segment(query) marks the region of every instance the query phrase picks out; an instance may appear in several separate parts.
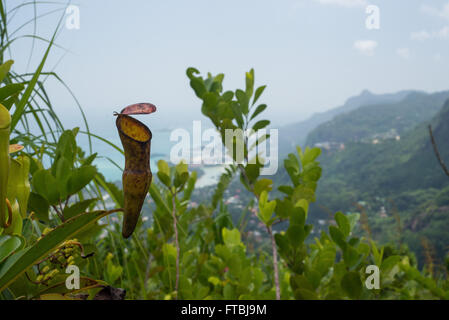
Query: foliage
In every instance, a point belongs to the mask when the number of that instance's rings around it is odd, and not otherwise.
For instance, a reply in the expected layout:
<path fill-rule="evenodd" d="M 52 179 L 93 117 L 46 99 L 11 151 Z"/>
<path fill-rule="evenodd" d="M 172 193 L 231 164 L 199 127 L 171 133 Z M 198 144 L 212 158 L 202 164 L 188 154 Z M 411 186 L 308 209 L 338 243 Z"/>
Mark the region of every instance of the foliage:
<path fill-rule="evenodd" d="M 383 245 L 356 232 L 357 225 L 365 223 L 363 214 L 338 212 L 332 215 L 334 222 L 325 230 L 319 230 L 314 226 L 311 208 L 316 200 L 323 171 L 320 162 L 321 150 L 317 148 L 298 148 L 284 159 L 285 180 L 279 183 L 260 175 L 265 161 L 258 151 L 257 145 L 270 136 L 264 135 L 250 143 L 256 132 L 269 126 L 269 120 L 259 118 L 267 108 L 267 104 L 259 103 L 266 86 L 255 87 L 255 72 L 251 70 L 245 74 L 245 89 L 223 91 L 224 74 L 201 76 L 198 70 L 189 67 L 187 74 L 193 91 L 201 101 L 203 114 L 213 123 L 233 160 L 220 180 L 212 197 L 205 202 L 197 204 L 191 201 L 197 177 L 184 162 L 171 165 L 160 159 L 155 180 L 149 189 L 151 217 L 143 215 L 130 239 L 123 239 L 120 230 L 124 200 L 122 191 L 113 184 L 106 182 L 93 164 L 97 154 L 87 154 L 77 144 L 79 129 L 65 130 L 62 125 L 50 128 L 52 139 L 48 139 L 44 128 L 41 136 L 35 136 L 25 124 L 30 113 L 38 124 L 47 119 L 35 108 L 43 103 L 33 97 L 46 97 L 40 78 L 53 38 L 39 66 L 27 81 L 11 72 L 12 61 L 5 61 L 0 67 L 0 101 L 7 111 L 0 123 L 11 114 L 11 123 L 1 129 L 10 128 L 3 136 L 3 146 L 21 143 L 25 149 L 7 151 L 0 165 L 1 180 L 0 185 L 11 206 L 3 207 L 2 216 L 10 225 L 3 225 L 0 234 L 0 298 L 5 299 L 92 299 L 106 286 L 125 288 L 129 299 L 449 299 L 449 287 L 445 272 L 435 272 L 430 254 L 426 268 L 420 271 L 413 256 L 406 248 Z M 255 250 L 243 224 L 234 224 L 222 196 L 238 174 L 240 183 L 250 195 L 246 208 L 255 214 L 264 228 L 262 235 L 264 245 Z M 81 269 L 80 289 L 69 290 L 65 284 L 68 268 L 75 265 Z M 369 266 L 377 266 L 380 271 L 379 288 L 370 288 Z M 2 41 L 7 41 L 6 19 L 2 18 L 1 29 Z M 436 189 L 438 203 L 447 203 L 447 195 Z M 228 129 L 243 133 L 234 135 L 230 143 L 225 137 Z M 105 192 L 112 199 L 114 208 L 107 207 L 103 197 Z M 286 227 L 277 233 L 273 227 L 281 224 Z M 59 123 L 53 112 L 49 109 L 55 123 Z M 332 191 L 339 198 L 339 188 Z M 243 151 L 240 158 L 238 151 L 241 146 Z"/>

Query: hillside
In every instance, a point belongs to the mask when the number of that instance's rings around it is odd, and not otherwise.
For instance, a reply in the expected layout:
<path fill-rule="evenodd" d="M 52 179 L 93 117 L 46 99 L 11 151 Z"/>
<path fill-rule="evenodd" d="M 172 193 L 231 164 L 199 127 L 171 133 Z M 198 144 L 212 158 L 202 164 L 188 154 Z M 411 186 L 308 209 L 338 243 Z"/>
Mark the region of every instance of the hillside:
<path fill-rule="evenodd" d="M 279 131 L 279 153 L 282 157 L 290 152 L 294 149 L 296 145 L 304 146 L 309 133 L 320 125 L 328 121 L 341 114 L 349 112 L 365 105 L 372 105 L 399 102 L 414 91 L 401 91 L 396 93 L 378 94 L 374 94 L 367 90 L 365 90 L 358 95 L 349 98 L 344 105 L 331 109 L 325 112 L 315 114 L 306 120 L 288 125 L 280 128 Z"/>
<path fill-rule="evenodd" d="M 311 219 L 327 219 L 329 213 L 341 210 L 346 212 L 366 210 L 375 237 L 380 240 L 398 241 L 398 232 L 394 229 L 399 215 L 403 232 L 400 240 L 408 244 L 423 259 L 421 242 L 424 236 L 434 245 L 436 254 L 441 259 L 445 251 L 443 244 L 449 242 L 449 236 L 445 231 L 449 222 L 449 180 L 442 171 L 434 155 L 426 126 L 431 122 L 433 126 L 435 138 L 439 145 L 440 152 L 444 161 L 449 162 L 449 99 L 440 111 L 430 121 L 426 121 L 408 131 L 404 132 L 400 140 L 391 139 L 382 141 L 377 144 L 361 142 L 348 142 L 343 150 L 324 150 L 321 160 L 323 175 L 317 190 L 317 202 L 311 207 Z M 342 126 L 340 130 L 345 130 L 347 126 Z M 358 202 L 363 207 L 356 207 Z M 340 133 L 337 129 L 336 136 Z"/>
<path fill-rule="evenodd" d="M 405 98 L 399 101 L 364 105 L 352 111 L 341 114 L 337 116 L 330 121 L 323 123 L 309 133 L 306 144 L 311 145 L 318 143 L 343 143 L 360 141 L 377 140 L 400 137 L 400 136 L 420 123 L 430 120 L 439 110 L 449 96 L 449 91 L 445 91 L 431 94 L 416 92 L 409 93 Z"/>

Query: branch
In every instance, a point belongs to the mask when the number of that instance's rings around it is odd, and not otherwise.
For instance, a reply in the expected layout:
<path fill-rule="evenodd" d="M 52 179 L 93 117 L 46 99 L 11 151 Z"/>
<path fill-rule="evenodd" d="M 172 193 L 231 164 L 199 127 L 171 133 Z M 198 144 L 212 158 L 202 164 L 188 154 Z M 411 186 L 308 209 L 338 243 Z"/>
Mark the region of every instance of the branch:
<path fill-rule="evenodd" d="M 439 161 L 440 165 L 447 176 L 449 177 L 449 171 L 447 167 L 442 159 L 440 154 L 436 143 L 433 134 L 431 125 L 429 125 L 428 128 L 431 141 L 434 151 L 438 161 Z"/>
<path fill-rule="evenodd" d="M 274 275 L 276 294 L 276 300 L 280 300 L 280 292 L 279 275 L 278 268 L 277 253 L 277 249 L 274 237 L 271 226 L 267 226 L 267 230 L 269 234 L 271 239 L 272 249 L 273 259 Z"/>
<path fill-rule="evenodd" d="M 276 294 L 276 300 L 280 300 L 280 287 L 279 280 L 278 261 L 277 256 L 278 256 L 276 244 L 274 236 L 272 230 L 272 226 L 267 226 L 267 230 L 270 236 L 270 237 L 272 248 L 274 275 Z M 254 186 L 250 181 L 249 177 L 247 176 L 243 166 L 244 165 L 238 164 L 238 166 L 243 176 L 251 190 L 251 191 L 256 197 L 259 202 L 259 197 L 254 191 Z"/>
<path fill-rule="evenodd" d="M 176 256 L 176 281 L 175 285 L 176 297 L 176 301 L 178 298 L 179 276 L 180 275 L 179 268 L 180 249 L 179 245 L 178 234 L 177 224 L 176 211 L 176 192 L 172 193 L 172 206 L 173 224 L 175 236 Z"/>

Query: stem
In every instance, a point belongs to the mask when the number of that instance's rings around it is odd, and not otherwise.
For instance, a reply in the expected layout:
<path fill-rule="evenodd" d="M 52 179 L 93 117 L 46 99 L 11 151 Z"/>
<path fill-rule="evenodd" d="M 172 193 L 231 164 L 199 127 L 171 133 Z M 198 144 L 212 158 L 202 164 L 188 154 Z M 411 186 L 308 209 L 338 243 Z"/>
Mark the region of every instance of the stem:
<path fill-rule="evenodd" d="M 145 277 L 145 290 L 147 289 L 147 285 L 150 273 L 150 271 L 152 260 L 152 256 L 150 252 L 148 259 L 146 268 Z"/>
<path fill-rule="evenodd" d="M 280 291 L 279 278 L 278 263 L 277 258 L 278 254 L 277 253 L 277 249 L 274 237 L 271 226 L 266 226 L 269 234 L 271 238 L 272 249 L 273 263 L 274 271 L 274 275 L 276 294 L 276 300 L 280 300 Z M 254 188 L 252 184 L 250 184 L 250 181 L 242 165 L 238 165 L 251 190 L 256 196 L 256 197 L 259 201 L 259 197 L 254 193 Z"/>
<path fill-rule="evenodd" d="M 59 211 L 56 205 L 52 205 L 52 207 L 55 211 L 58 216 L 61 220 L 63 222 L 65 222 L 64 216 L 63 216 L 62 212 Z"/>
<path fill-rule="evenodd" d="M 431 125 L 428 126 L 430 127 L 428 127 L 432 145 L 433 145 L 434 152 L 440 165 L 442 168 L 445 174 L 449 177 L 449 170 L 442 159 L 440 154 L 436 143 L 434 138 Z"/>
<path fill-rule="evenodd" d="M 180 251 L 178 239 L 177 219 L 176 216 L 176 192 L 175 192 L 173 193 L 172 194 L 172 206 L 173 224 L 175 236 L 176 256 L 176 279 L 175 286 L 176 296 L 176 300 L 178 299 L 178 295 L 179 277 L 179 263 Z"/>
<path fill-rule="evenodd" d="M 277 253 L 277 249 L 274 236 L 272 231 L 272 227 L 271 226 L 267 226 L 267 230 L 270 236 L 271 240 L 272 248 L 273 262 L 274 272 L 274 276 L 276 292 L 276 300 L 280 300 L 280 293 L 279 274 L 278 268 Z"/>

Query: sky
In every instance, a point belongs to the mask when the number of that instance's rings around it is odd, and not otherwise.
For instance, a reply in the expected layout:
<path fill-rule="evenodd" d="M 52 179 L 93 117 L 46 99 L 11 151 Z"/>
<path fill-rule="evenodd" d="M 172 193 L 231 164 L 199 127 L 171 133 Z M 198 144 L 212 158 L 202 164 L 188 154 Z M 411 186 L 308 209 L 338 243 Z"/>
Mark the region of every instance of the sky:
<path fill-rule="evenodd" d="M 270 119 L 274 127 L 299 121 L 311 115 L 343 104 L 346 99 L 367 89 L 375 93 L 393 92 L 405 89 L 436 91 L 449 90 L 449 0 L 287 0 L 281 1 L 253 0 L 237 1 L 193 0 L 189 1 L 115 0 L 82 0 L 71 2 L 79 11 L 79 28 L 73 28 L 74 11 L 64 14 L 61 30 L 56 41 L 61 48 L 53 48 L 45 70 L 54 70 L 71 89 L 85 110 L 93 131 L 99 133 L 112 123 L 112 112 L 136 102 L 152 102 L 158 107 L 157 113 L 151 116 L 153 126 L 170 129 L 191 124 L 192 120 L 205 120 L 200 111 L 201 103 L 190 88 L 185 72 L 188 67 L 195 67 L 202 73 L 225 73 L 224 89 L 244 88 L 244 73 L 254 67 L 256 85 L 268 85 L 260 101 L 269 104 L 264 117 Z M 81 120 L 74 101 L 65 88 L 54 79 L 49 78 L 46 83 L 52 101 L 64 122 L 71 126 L 79 125 Z M 29 62 L 32 38 L 22 38 L 13 43 L 11 54 L 16 63 L 14 67 L 17 72 L 35 70 L 46 46 L 45 42 L 36 40 Z M 48 39 L 54 31 L 58 20 L 64 13 L 67 1 L 58 1 L 62 4 L 41 4 L 36 8 L 39 15 L 58 10 L 39 19 L 36 33 Z M 26 6 L 10 15 L 10 30 L 19 26 L 33 17 L 33 6 Z M 374 4 L 379 10 L 379 29 L 368 29 L 365 22 L 370 16 L 366 8 Z M 16 33 L 21 34 L 33 33 L 33 23 Z M 16 0 L 5 0 L 9 9 L 20 3 Z"/>

